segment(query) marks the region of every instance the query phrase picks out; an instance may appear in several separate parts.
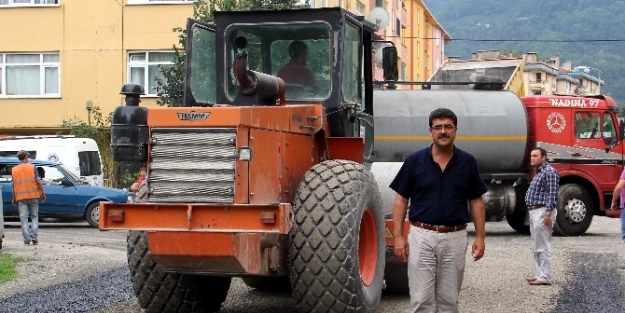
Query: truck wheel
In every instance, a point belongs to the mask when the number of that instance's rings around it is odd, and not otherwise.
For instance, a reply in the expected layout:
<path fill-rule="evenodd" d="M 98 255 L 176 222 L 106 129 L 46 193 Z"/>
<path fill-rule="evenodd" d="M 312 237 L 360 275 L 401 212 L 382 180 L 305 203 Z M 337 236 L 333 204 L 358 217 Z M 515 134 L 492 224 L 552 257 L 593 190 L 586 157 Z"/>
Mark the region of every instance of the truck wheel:
<path fill-rule="evenodd" d="M 506 215 L 506 220 L 511 227 L 516 231 L 520 233 L 529 233 L 529 226 L 525 224 L 527 212 L 525 210 L 519 209 L 518 208 L 511 214 Z"/>
<path fill-rule="evenodd" d="M 141 307 L 146 313 L 169 312 L 183 313 L 190 312 L 218 312 L 226 298 L 231 281 L 231 277 L 214 277 L 208 276 L 167 273 L 154 261 L 149 250 L 147 236 L 144 232 L 130 231 L 127 238 L 128 261 L 133 289 Z"/>
<path fill-rule="evenodd" d="M 329 160 L 314 166 L 308 171 L 299 187 L 294 206 L 294 223 L 290 235 L 290 267 L 292 294 L 297 304 L 302 312 L 373 312 L 379 303 L 382 291 L 385 260 L 385 232 L 381 196 L 372 173 L 359 163 L 342 160 Z"/>
<path fill-rule="evenodd" d="M 88 206 L 86 211 L 85 214 L 85 218 L 89 225 L 94 228 L 98 228 L 99 226 L 99 201 L 92 203 Z"/>
<path fill-rule="evenodd" d="M 263 291 L 290 291 L 290 283 L 288 277 L 280 277 L 276 278 L 270 277 L 242 277 L 243 282 L 249 287 L 255 289 Z"/>
<path fill-rule="evenodd" d="M 516 200 L 515 209 L 511 214 L 506 214 L 506 220 L 511 227 L 516 231 L 520 233 L 526 233 L 526 234 L 530 232 L 529 226 L 529 222 L 526 223 L 527 217 L 527 211 L 525 202 L 524 198 L 528 188 L 528 185 L 524 184 L 514 186 L 516 196 Z"/>
<path fill-rule="evenodd" d="M 591 198 L 585 188 L 577 184 L 567 184 L 560 187 L 558 193 L 558 208 L 557 217 L 554 226 L 554 232 L 559 235 L 570 236 L 577 236 L 585 233 L 591 224 L 594 212 Z"/>

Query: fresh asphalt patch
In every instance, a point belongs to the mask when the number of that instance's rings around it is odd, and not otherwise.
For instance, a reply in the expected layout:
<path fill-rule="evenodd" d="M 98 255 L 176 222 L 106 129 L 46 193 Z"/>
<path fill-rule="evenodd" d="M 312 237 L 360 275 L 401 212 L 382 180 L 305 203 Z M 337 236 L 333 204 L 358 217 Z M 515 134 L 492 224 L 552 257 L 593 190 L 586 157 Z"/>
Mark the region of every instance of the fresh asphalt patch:
<path fill-rule="evenodd" d="M 625 312 L 625 284 L 623 284 L 623 275 L 625 275 L 625 265 L 620 261 L 617 253 L 586 253 L 576 252 L 571 254 L 570 262 L 572 266 L 568 271 L 568 278 L 563 289 L 555 298 L 556 307 L 548 313 L 620 313 Z"/>
<path fill-rule="evenodd" d="M 109 306 L 121 302 L 128 301 L 135 298 L 129 278 L 129 269 L 125 266 L 113 270 L 101 275 L 91 277 L 77 281 L 48 287 L 44 289 L 40 289 L 0 300 L 0 313 L 13 313 L 17 312 L 24 313 L 65 312 L 69 313 L 88 312 L 92 310 Z"/>

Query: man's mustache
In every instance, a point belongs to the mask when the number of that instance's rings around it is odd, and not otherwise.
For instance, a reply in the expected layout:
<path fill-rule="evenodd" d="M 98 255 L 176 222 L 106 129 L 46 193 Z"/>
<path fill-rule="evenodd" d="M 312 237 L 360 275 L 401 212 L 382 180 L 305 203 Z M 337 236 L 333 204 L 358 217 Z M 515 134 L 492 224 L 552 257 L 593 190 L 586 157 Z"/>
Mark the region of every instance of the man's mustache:
<path fill-rule="evenodd" d="M 450 136 L 444 134 L 440 134 L 438 137 L 439 139 L 446 138 L 450 138 Z"/>

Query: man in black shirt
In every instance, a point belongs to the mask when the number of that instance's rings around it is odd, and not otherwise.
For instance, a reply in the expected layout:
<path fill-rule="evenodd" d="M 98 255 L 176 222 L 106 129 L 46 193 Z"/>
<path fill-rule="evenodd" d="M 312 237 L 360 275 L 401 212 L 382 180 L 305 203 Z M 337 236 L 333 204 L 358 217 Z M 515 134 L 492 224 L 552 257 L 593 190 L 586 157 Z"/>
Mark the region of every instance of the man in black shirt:
<path fill-rule="evenodd" d="M 457 116 L 449 109 L 442 108 L 432 111 L 429 117 L 429 124 L 433 142 L 431 146 L 413 153 L 407 158 L 390 187 L 397 192 L 393 210 L 395 255 L 402 261 L 408 261 L 408 271 L 411 305 L 410 312 L 458 312 L 458 298 L 464 274 L 466 251 L 468 243 L 466 227 L 469 222 L 473 221 L 475 227 L 476 237 L 472 246 L 472 255 L 475 262 L 483 256 L 485 247 L 485 211 L 482 196 L 488 189 L 480 177 L 476 159 L 470 154 L 455 147 L 454 143 L 457 127 Z M 410 198 L 409 218 L 411 225 L 408 241 L 402 232 Z M 468 200 L 470 211 L 466 208 Z"/>

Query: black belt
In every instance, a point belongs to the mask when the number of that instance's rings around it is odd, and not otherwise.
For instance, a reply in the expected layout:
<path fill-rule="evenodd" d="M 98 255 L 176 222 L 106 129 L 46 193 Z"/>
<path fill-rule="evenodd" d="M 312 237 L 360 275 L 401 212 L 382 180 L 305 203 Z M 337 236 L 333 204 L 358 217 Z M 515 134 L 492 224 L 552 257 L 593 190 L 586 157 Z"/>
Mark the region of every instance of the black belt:
<path fill-rule="evenodd" d="M 441 233 L 445 233 L 458 231 L 466 229 L 467 225 L 466 224 L 462 224 L 457 226 L 447 226 L 431 225 L 423 223 L 416 221 L 412 221 L 411 224 L 416 227 Z"/>
<path fill-rule="evenodd" d="M 529 211 L 537 209 L 544 207 L 546 206 L 543 205 L 534 205 L 530 206 L 527 206 L 527 210 Z"/>

